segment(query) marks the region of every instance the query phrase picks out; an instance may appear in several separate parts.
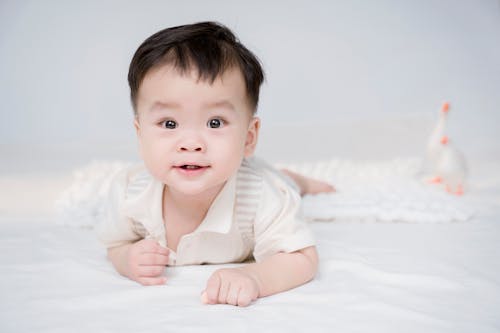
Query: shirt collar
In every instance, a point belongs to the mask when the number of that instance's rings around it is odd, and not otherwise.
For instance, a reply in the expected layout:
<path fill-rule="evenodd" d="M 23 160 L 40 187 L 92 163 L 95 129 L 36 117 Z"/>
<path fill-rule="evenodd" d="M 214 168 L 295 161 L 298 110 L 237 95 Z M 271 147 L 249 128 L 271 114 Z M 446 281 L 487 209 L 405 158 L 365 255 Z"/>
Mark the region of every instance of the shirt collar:
<path fill-rule="evenodd" d="M 236 176 L 232 176 L 226 183 L 214 200 L 202 222 L 194 232 L 194 233 L 201 232 L 206 232 L 227 233 L 230 231 L 233 219 L 233 213 L 235 201 L 236 185 Z"/>
<path fill-rule="evenodd" d="M 150 182 L 144 184 L 140 191 L 134 190 L 135 193 L 128 193 L 122 208 L 123 213 L 128 217 L 142 223 L 148 232 L 153 236 L 157 236 L 165 233 L 162 210 L 163 204 L 162 200 L 164 184 L 150 176 Z M 202 222 L 193 233 L 205 232 L 228 233 L 231 228 L 233 217 L 233 211 L 235 202 L 236 184 L 236 175 L 233 175 L 226 183 L 214 200 Z M 133 179 L 128 187 L 132 189 L 135 185 Z"/>

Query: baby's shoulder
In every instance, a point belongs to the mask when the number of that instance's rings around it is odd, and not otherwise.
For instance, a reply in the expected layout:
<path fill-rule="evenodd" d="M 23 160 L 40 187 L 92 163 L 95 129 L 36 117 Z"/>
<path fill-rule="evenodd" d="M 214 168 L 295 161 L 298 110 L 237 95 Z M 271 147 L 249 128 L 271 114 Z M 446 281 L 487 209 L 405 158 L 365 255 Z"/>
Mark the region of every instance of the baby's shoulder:
<path fill-rule="evenodd" d="M 293 180 L 280 171 L 272 165 L 261 159 L 253 157 L 254 158 L 246 159 L 243 162 L 239 172 L 239 177 L 243 176 L 245 179 L 252 178 L 256 181 L 261 183 L 263 190 L 279 195 L 290 191 L 295 192 L 297 191 L 296 184 L 294 184 Z"/>
<path fill-rule="evenodd" d="M 269 163 L 257 158 L 245 159 L 238 173 L 238 188 L 254 188 L 254 193 L 258 193 L 260 204 L 259 210 L 280 210 L 285 206 L 290 204 L 294 205 L 300 202 L 300 195 L 293 181 Z"/>

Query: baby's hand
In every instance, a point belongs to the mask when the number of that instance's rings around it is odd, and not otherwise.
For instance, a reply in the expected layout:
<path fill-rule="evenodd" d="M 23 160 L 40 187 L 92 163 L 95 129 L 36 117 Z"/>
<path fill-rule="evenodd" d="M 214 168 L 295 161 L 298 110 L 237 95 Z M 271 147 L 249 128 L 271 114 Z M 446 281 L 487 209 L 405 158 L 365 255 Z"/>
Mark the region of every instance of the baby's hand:
<path fill-rule="evenodd" d="M 148 239 L 144 239 L 131 245 L 127 254 L 127 267 L 128 277 L 137 282 L 143 285 L 157 285 L 166 283 L 166 278 L 162 276 L 169 259 L 169 249 L 166 248 L 159 245 L 156 241 Z"/>
<path fill-rule="evenodd" d="M 207 282 L 207 288 L 202 292 L 201 299 L 204 304 L 228 304 L 242 306 L 246 306 L 258 298 L 259 292 L 258 284 L 255 277 L 244 271 L 238 268 L 231 268 L 227 269 L 220 269 L 214 272 Z"/>

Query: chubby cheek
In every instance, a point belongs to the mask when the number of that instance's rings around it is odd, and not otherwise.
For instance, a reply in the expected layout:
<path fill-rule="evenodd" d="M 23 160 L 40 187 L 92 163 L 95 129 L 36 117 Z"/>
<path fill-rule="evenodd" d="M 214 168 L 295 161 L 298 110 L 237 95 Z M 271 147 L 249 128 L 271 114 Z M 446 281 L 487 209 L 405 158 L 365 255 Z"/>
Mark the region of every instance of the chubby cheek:
<path fill-rule="evenodd" d="M 221 163 L 225 164 L 227 168 L 233 169 L 239 167 L 243 158 L 245 157 L 245 148 L 244 141 L 240 138 L 234 138 L 232 139 L 227 139 L 221 142 L 219 142 L 217 146 L 212 147 L 212 153 L 217 156 L 217 160 Z"/>
<path fill-rule="evenodd" d="M 143 138 L 140 142 L 140 150 L 141 156 L 147 168 L 154 177 L 160 180 L 168 170 L 168 153 L 166 148 L 160 141 L 156 140 L 144 140 Z"/>

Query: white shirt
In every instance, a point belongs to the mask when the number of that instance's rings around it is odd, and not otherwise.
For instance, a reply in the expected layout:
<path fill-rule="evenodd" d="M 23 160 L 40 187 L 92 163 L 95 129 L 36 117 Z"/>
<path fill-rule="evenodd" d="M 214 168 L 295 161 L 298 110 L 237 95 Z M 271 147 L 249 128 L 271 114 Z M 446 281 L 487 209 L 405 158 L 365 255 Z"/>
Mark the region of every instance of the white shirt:
<path fill-rule="evenodd" d="M 258 159 L 245 159 L 236 174 L 228 180 L 213 202 L 201 224 L 192 232 L 181 237 L 176 252 L 170 251 L 170 265 L 241 262 L 253 256 L 257 262 L 279 252 L 292 252 L 315 245 L 314 238 L 306 223 L 299 215 L 301 198 L 292 180 Z M 118 246 L 148 238 L 158 241 L 160 245 L 168 247 L 162 209 L 164 184 L 152 177 L 143 165 L 124 170 L 116 175 L 111 184 L 106 217 L 98 228 L 99 238 L 108 248 Z"/>

